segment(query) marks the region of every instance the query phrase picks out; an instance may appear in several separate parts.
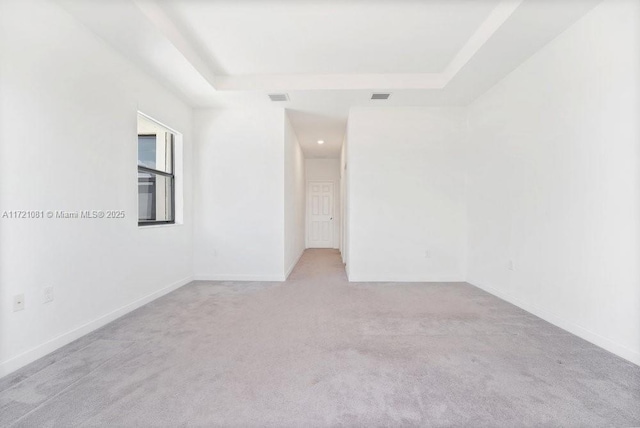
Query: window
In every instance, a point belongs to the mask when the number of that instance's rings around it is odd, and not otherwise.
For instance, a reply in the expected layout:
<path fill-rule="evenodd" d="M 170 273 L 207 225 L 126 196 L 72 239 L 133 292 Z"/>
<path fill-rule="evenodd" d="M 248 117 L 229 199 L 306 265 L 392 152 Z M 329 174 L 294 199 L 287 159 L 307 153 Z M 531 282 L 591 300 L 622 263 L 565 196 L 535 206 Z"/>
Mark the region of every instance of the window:
<path fill-rule="evenodd" d="M 174 160 L 175 148 L 175 135 L 167 129 L 141 115 L 138 120 L 138 222 L 139 226 L 158 224 L 175 224 L 175 164 Z"/>

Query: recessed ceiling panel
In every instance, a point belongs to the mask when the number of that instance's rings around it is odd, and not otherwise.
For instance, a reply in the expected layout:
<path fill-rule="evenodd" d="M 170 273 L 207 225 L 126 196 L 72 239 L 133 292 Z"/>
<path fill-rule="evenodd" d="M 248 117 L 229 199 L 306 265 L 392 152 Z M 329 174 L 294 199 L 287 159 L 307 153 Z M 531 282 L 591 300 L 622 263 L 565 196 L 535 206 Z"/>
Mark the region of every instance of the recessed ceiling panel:
<path fill-rule="evenodd" d="M 304 0 L 255 1 L 247 0 L 189 1 L 165 2 L 167 11 L 178 26 L 202 50 L 201 54 L 209 59 L 216 73 L 234 75 L 300 73 L 440 73 L 499 2 L 495 0 L 399 0 L 392 1 Z"/>

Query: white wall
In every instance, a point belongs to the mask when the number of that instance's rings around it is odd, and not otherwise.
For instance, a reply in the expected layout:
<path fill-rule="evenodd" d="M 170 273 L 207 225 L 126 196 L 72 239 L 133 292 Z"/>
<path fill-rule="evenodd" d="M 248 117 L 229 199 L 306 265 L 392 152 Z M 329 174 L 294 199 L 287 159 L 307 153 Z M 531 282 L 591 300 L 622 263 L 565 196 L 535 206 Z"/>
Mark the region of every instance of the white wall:
<path fill-rule="evenodd" d="M 126 219 L 72 219 L 0 220 L 0 375 L 5 374 L 77 338 L 138 306 L 191 280 L 192 272 L 191 157 L 191 109 L 159 85 L 140 72 L 56 5 L 48 1 L 1 2 L 0 23 L 0 210 L 125 210 Z M 137 224 L 137 109 L 184 134 L 184 225 L 140 229 Z M 12 312 L 13 295 L 25 293 L 27 307 L 21 312 Z M 44 286 L 54 286 L 54 302 L 42 304 Z"/>
<path fill-rule="evenodd" d="M 602 3 L 471 105 L 469 115 L 469 261 L 468 280 L 562 327 L 640 365 L 640 1 L 616 0 Z M 515 271 L 508 270 L 508 261 L 513 259 Z"/>
<path fill-rule="evenodd" d="M 284 162 L 284 109 L 272 107 L 247 107 L 196 111 L 194 115 L 195 150 L 194 155 L 195 161 L 194 210 L 195 214 L 194 265 L 195 277 L 199 279 L 260 280 L 271 280 L 278 281 L 284 279 L 284 209 L 285 205 Z"/>
<path fill-rule="evenodd" d="M 354 108 L 350 113 L 348 131 L 349 226 L 350 247 L 348 251 L 349 279 L 354 281 L 464 281 L 466 236 L 465 177 L 463 157 L 465 122 L 465 110 L 460 108 Z"/>
<path fill-rule="evenodd" d="M 344 137 L 341 149 L 340 160 L 340 212 L 341 220 L 340 249 L 343 263 L 345 263 L 345 268 L 348 277 L 349 274 L 348 258 L 349 244 L 349 223 L 348 218 L 349 212 L 348 208 L 349 192 L 349 183 L 347 163 L 348 143 L 348 130 Z"/>
<path fill-rule="evenodd" d="M 340 248 L 341 224 L 341 211 L 340 188 L 340 159 L 328 159 L 312 158 L 310 159 L 305 159 L 306 177 L 306 182 L 319 181 L 329 181 L 333 182 L 334 192 L 334 205 L 333 209 L 334 213 L 333 226 L 333 248 Z M 307 230 L 309 222 L 307 218 Z"/>
<path fill-rule="evenodd" d="M 284 175 L 285 185 L 284 196 L 285 200 L 284 237 L 284 273 L 285 279 L 290 274 L 305 248 L 305 223 L 306 191 L 304 156 L 296 135 L 287 114 L 285 114 L 284 145 L 284 164 L 285 170 Z"/>

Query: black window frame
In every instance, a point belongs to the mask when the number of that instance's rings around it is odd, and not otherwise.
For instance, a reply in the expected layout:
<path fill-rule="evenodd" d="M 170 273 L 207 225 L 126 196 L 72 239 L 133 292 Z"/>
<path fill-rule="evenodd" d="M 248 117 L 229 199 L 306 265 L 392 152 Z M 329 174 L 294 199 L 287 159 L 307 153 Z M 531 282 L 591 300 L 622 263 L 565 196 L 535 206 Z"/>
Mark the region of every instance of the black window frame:
<path fill-rule="evenodd" d="M 170 208 L 171 220 L 150 220 L 140 221 L 139 204 L 138 207 L 138 226 L 167 225 L 176 223 L 175 196 L 175 189 L 176 185 L 175 174 L 175 135 L 172 131 L 167 133 L 171 136 L 170 146 L 171 156 L 171 173 L 170 173 L 152 168 L 145 167 L 138 164 L 138 173 L 146 173 L 164 176 L 170 179 L 171 183 L 171 201 Z M 157 134 L 138 134 L 138 145 L 140 137 L 157 137 Z"/>

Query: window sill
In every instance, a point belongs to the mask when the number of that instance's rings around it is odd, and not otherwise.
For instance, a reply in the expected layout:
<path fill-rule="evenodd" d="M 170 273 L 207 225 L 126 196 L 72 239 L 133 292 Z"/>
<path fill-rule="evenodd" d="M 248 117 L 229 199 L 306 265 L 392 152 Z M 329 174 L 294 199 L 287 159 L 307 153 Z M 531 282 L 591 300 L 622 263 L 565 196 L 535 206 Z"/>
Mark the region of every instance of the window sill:
<path fill-rule="evenodd" d="M 174 227 L 178 227 L 183 226 L 183 223 L 179 223 L 175 222 L 177 223 L 154 224 L 142 225 L 138 225 L 138 229 L 144 230 L 145 229 L 169 228 Z"/>

